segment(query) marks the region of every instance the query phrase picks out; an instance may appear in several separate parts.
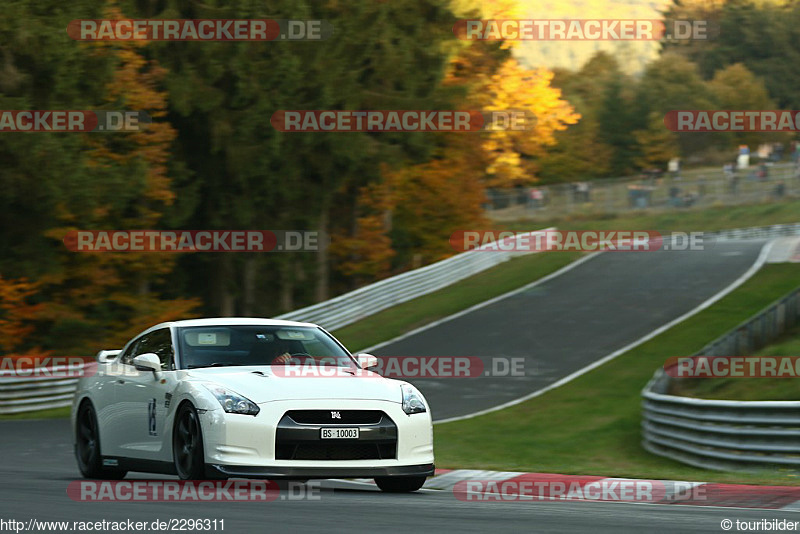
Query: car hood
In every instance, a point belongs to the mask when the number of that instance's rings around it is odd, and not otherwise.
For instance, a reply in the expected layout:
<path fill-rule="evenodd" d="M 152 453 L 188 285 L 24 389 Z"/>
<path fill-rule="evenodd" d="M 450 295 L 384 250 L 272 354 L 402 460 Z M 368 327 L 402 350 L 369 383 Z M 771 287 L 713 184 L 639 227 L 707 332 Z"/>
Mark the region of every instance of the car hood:
<path fill-rule="evenodd" d="M 271 366 L 248 366 L 232 368 L 203 368 L 184 371 L 188 379 L 211 382 L 218 384 L 246 397 L 257 404 L 283 400 L 346 399 L 365 400 L 380 400 L 401 403 L 400 381 L 389 379 L 368 371 L 359 371 L 358 376 L 347 373 L 337 373 L 336 377 L 305 376 L 301 377 L 276 375 Z"/>

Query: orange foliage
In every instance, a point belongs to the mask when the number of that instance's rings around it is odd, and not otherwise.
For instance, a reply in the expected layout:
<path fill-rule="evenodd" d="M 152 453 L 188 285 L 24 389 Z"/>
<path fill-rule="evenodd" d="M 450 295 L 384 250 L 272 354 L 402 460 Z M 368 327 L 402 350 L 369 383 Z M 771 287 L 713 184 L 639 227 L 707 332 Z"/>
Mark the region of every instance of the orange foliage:
<path fill-rule="evenodd" d="M 115 41 L 88 44 L 94 54 L 114 57 L 116 67 L 107 85 L 104 108 L 110 110 L 144 111 L 152 118 L 151 124 L 141 124 L 138 131 L 85 134 L 87 165 L 94 175 L 97 207 L 88 211 L 79 205 L 58 207 L 64 226 L 50 230 L 45 234 L 60 241 L 69 231 L 95 229 L 112 230 L 157 229 L 166 208 L 173 204 L 175 197 L 168 174 L 168 164 L 176 131 L 165 119 L 167 112 L 167 93 L 160 87 L 167 71 L 153 61 L 148 61 L 138 52 L 147 42 Z M 129 252 L 65 253 L 60 271 L 49 273 L 40 280 L 49 297 L 46 309 L 42 310 L 42 317 L 53 323 L 79 324 L 90 329 L 100 330 L 107 336 L 103 339 L 70 340 L 74 345 L 67 350 L 97 350 L 98 343 L 107 348 L 117 347 L 147 326 L 164 321 L 195 316 L 193 310 L 199 306 L 200 299 L 182 299 L 164 300 L 151 288 L 174 268 L 177 257 L 174 253 Z M 142 189 L 125 203 L 117 202 L 114 179 L 142 179 Z M 114 3 L 110 2 L 104 17 L 112 19 L 126 19 Z"/>
<path fill-rule="evenodd" d="M 482 205 L 487 200 L 481 181 L 481 168 L 475 164 L 476 152 L 470 149 L 477 139 L 469 134 L 452 134 L 450 144 L 440 156 L 426 163 L 399 170 L 386 175 L 394 197 L 395 208 L 393 214 L 395 224 L 401 227 L 404 239 L 424 263 L 436 261 L 455 254 L 449 243 L 450 235 L 457 230 L 485 228 L 487 224 Z"/>
<path fill-rule="evenodd" d="M 374 183 L 360 189 L 357 204 L 358 215 L 353 236 L 343 235 L 335 236 L 331 243 L 330 253 L 337 261 L 337 270 L 343 274 L 361 279 L 378 279 L 387 276 L 390 272 L 392 259 L 396 253 L 392 248 L 392 243 L 388 233 L 390 229 L 390 215 L 394 202 L 386 183 Z"/>
<path fill-rule="evenodd" d="M 34 329 L 33 321 L 38 318 L 42 310 L 42 304 L 30 304 L 29 299 L 38 291 L 38 284 L 24 279 L 7 279 L 0 276 L 0 352 L 5 353 L 15 351 L 24 345 L 26 338 Z"/>

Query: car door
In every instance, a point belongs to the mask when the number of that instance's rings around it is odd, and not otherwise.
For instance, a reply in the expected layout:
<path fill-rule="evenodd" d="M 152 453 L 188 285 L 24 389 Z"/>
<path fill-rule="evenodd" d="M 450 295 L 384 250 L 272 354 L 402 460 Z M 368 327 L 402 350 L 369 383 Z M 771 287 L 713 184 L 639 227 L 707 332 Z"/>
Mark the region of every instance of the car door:
<path fill-rule="evenodd" d="M 129 415 L 118 402 L 120 396 L 119 391 L 125 384 L 133 369 L 131 362 L 136 347 L 141 337 L 130 342 L 116 359 L 104 367 L 104 379 L 100 398 L 98 400 L 97 410 L 100 434 L 101 449 L 103 456 L 118 457 L 123 455 L 122 444 L 127 441 L 126 434 L 130 424 Z"/>
<path fill-rule="evenodd" d="M 121 424 L 118 428 L 119 436 L 119 456 L 140 459 L 170 461 L 171 451 L 164 449 L 171 444 L 171 440 L 165 438 L 165 420 L 170 406 L 171 394 L 176 385 L 174 366 L 174 352 L 170 329 L 162 328 L 144 334 L 137 342 L 133 350 L 120 362 L 126 366 L 125 375 L 116 387 L 116 403 Z M 137 370 L 133 364 L 133 360 L 136 356 L 147 353 L 156 354 L 161 361 L 161 371 L 155 373 L 149 370 Z"/>

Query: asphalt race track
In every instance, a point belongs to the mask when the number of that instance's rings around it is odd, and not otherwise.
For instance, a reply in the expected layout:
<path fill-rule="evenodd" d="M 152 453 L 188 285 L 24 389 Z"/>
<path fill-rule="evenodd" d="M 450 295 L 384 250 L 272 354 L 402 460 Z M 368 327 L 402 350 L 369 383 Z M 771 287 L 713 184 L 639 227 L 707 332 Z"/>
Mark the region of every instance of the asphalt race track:
<path fill-rule="evenodd" d="M 484 361 L 484 369 L 490 369 L 492 358 L 524 358 L 525 376 L 512 376 L 464 378 L 410 379 L 429 400 L 435 420 L 464 415 L 505 403 L 547 386 L 625 346 L 696 307 L 734 282 L 755 262 L 763 245 L 764 241 L 717 242 L 701 251 L 608 252 L 598 255 L 570 271 L 504 299 L 395 342 L 370 350 L 378 356 L 478 356 Z"/>
<path fill-rule="evenodd" d="M 721 520 L 798 519 L 792 512 L 689 506 L 575 502 L 461 502 L 448 491 L 425 490 L 409 495 L 382 494 L 372 486 L 353 482 L 325 481 L 315 500 L 280 499 L 267 503 L 231 503 L 75 502 L 66 495 L 67 484 L 80 478 L 73 456 L 67 420 L 2 421 L 0 519 L 59 521 L 150 521 L 177 518 L 225 519 L 225 532 L 515 532 L 719 532 Z M 539 389 L 614 351 L 697 306 L 741 276 L 755 261 L 764 242 L 721 243 L 702 252 L 605 253 L 562 275 L 510 297 L 376 350 L 378 355 L 451 355 L 523 357 L 528 371 L 525 377 L 423 380 L 416 381 L 428 397 L 437 419 L 464 414 L 505 402 Z M 127 478 L 164 478 L 158 476 L 133 474 Z"/>
<path fill-rule="evenodd" d="M 315 500 L 278 500 L 266 503 L 216 503 L 74 502 L 66 496 L 67 485 L 79 477 L 68 441 L 68 423 L 63 420 L 51 421 L 16 421 L 2 423 L 4 440 L 0 445 L 2 464 L 1 517 L 25 521 L 31 519 L 59 521 L 151 521 L 178 518 L 225 519 L 225 532 L 238 534 L 281 532 L 440 532 L 593 532 L 667 532 L 671 533 L 720 532 L 721 520 L 800 519 L 798 514 L 790 512 L 689 506 L 580 502 L 462 502 L 446 491 L 424 490 L 414 494 L 384 494 L 362 484 L 331 481 L 324 483 Z M 160 478 L 152 475 L 132 476 L 128 478 Z M 362 489 L 330 490 L 338 486 Z"/>

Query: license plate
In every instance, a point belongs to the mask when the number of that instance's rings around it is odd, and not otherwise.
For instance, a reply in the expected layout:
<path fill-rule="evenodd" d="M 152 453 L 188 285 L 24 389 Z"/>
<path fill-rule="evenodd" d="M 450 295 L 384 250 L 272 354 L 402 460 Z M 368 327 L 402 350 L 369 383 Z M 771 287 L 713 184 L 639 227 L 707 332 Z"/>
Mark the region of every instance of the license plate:
<path fill-rule="evenodd" d="M 359 439 L 359 428 L 321 428 L 321 439 Z"/>

